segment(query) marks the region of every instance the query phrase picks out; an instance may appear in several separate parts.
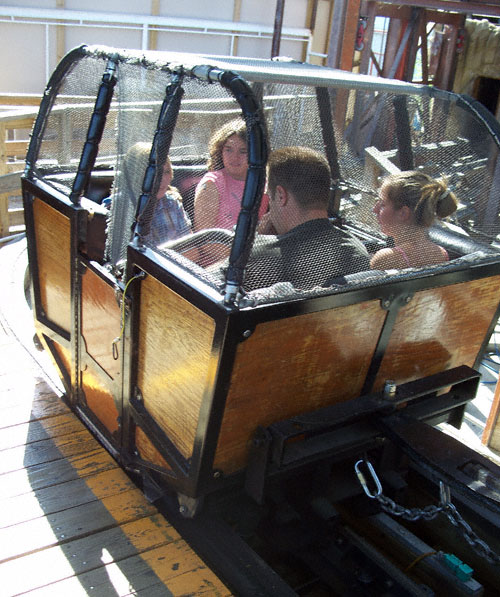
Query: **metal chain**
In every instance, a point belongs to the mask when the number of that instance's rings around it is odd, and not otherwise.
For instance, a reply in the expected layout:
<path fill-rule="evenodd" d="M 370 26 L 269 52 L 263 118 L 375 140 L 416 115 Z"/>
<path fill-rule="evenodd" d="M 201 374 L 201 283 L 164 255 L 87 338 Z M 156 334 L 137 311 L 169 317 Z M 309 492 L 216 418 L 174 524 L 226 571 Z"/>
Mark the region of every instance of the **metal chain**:
<path fill-rule="evenodd" d="M 458 528 L 464 538 L 477 554 L 487 560 L 488 564 L 499 565 L 500 563 L 500 556 L 496 553 L 475 533 L 467 522 L 463 518 L 452 503 L 450 502 L 446 504 L 445 503 L 444 512 L 451 524 Z"/>
<path fill-rule="evenodd" d="M 460 532 L 466 541 L 480 557 L 484 558 L 489 564 L 500 565 L 500 556 L 496 553 L 477 535 L 463 518 L 450 500 L 450 488 L 440 481 L 440 505 L 429 505 L 423 508 L 405 508 L 383 494 L 380 481 L 373 467 L 369 461 L 363 459 L 356 462 L 355 471 L 359 481 L 365 493 L 369 498 L 377 500 L 384 511 L 391 514 L 413 522 L 421 519 L 431 520 L 441 513 L 445 514 L 448 519 Z M 374 484 L 375 491 L 370 490 L 364 474 L 360 465 L 364 465 L 371 476 Z"/>
<path fill-rule="evenodd" d="M 433 519 L 445 509 L 441 506 L 429 505 L 423 508 L 406 508 L 398 504 L 388 497 L 381 494 L 376 498 L 384 511 L 391 514 L 413 522 L 420 519 L 429 520 Z"/>

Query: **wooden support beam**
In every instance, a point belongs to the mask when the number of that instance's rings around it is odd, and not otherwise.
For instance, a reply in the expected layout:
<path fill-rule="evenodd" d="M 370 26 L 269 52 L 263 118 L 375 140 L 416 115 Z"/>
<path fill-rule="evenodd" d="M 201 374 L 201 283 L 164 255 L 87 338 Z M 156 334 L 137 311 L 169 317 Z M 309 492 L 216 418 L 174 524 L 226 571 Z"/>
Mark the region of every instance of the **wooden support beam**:
<path fill-rule="evenodd" d="M 428 85 L 429 81 L 428 60 L 428 52 L 427 21 L 428 23 L 426 10 L 424 11 L 424 15 L 420 22 L 421 57 L 422 61 L 422 80 L 423 84 Z"/>
<path fill-rule="evenodd" d="M 363 1 L 360 7 L 360 16 L 367 16 L 367 26 L 364 37 L 364 47 L 361 53 L 361 57 L 359 71 L 363 75 L 368 73 L 373 36 L 375 18 L 377 15 L 376 11 L 378 5 L 374 2 Z"/>
<path fill-rule="evenodd" d="M 376 16 L 409 20 L 411 16 L 412 7 L 388 4 L 383 4 L 377 1 L 376 3 Z M 427 21 L 442 24 L 447 24 L 456 25 L 460 22 L 463 15 L 451 12 L 444 12 L 431 9 L 426 9 Z"/>
<path fill-rule="evenodd" d="M 56 62 L 58 63 L 66 53 L 66 37 L 65 33 L 66 31 L 65 26 L 61 23 L 56 26 Z M 56 9 L 66 9 L 66 0 L 56 0 Z"/>
<path fill-rule="evenodd" d="M 474 14 L 484 16 L 500 17 L 500 4 L 496 2 L 487 3 L 483 2 L 460 1 L 450 0 L 378 0 L 379 3 L 383 4 L 403 6 L 417 7 L 429 9 L 433 9 L 437 11 L 443 11 L 447 13 L 453 12 L 463 14 Z"/>
<path fill-rule="evenodd" d="M 438 88 L 451 91 L 453 86 L 454 77 L 456 69 L 456 50 L 458 34 L 458 28 L 450 25 L 446 25 L 443 34 L 443 40 L 437 68 L 433 83 Z"/>
<path fill-rule="evenodd" d="M 39 94 L 24 94 L 4 93 L 0 93 L 0 106 L 4 105 L 7 106 L 39 106 L 42 96 Z"/>
<path fill-rule="evenodd" d="M 344 23 L 344 29 L 339 68 L 348 71 L 352 71 L 355 46 L 356 39 L 359 20 L 360 8 L 361 0 L 347 0 L 347 8 Z"/>
<path fill-rule="evenodd" d="M 389 77 L 396 58 L 402 35 L 403 23 L 401 19 L 392 18 L 390 21 L 387 36 L 382 72 L 382 77 Z"/>
<path fill-rule="evenodd" d="M 233 19 L 232 17 L 233 22 L 241 22 L 241 0 L 234 0 L 233 9 Z M 239 40 L 238 36 L 234 36 L 232 47 L 232 55 L 237 56 L 238 54 L 238 48 Z"/>
<path fill-rule="evenodd" d="M 21 179 L 22 171 L 18 171 L 6 174 L 0 176 L 0 194 L 7 193 L 16 193 L 21 191 Z"/>
<path fill-rule="evenodd" d="M 408 48 L 405 63 L 403 69 L 403 78 L 405 81 L 412 82 L 413 78 L 418 48 L 422 21 L 425 20 L 425 9 L 415 8 L 414 11 L 414 20 L 412 23 L 411 29 L 408 41 Z"/>
<path fill-rule="evenodd" d="M 153 50 L 157 50 L 158 42 L 158 32 L 155 26 L 151 26 L 148 38 L 148 49 Z M 160 0 L 151 0 L 151 16 L 159 16 L 160 12 Z"/>
<path fill-rule="evenodd" d="M 272 41 L 271 58 L 279 56 L 280 49 L 281 35 L 284 12 L 285 4 L 285 0 L 276 0 L 276 5 L 274 27 L 274 31 Z"/>
<path fill-rule="evenodd" d="M 334 4 L 331 22 L 327 61 L 327 66 L 333 68 L 340 68 L 340 64 L 342 51 L 342 46 L 344 26 L 348 0 L 336 0 Z"/>

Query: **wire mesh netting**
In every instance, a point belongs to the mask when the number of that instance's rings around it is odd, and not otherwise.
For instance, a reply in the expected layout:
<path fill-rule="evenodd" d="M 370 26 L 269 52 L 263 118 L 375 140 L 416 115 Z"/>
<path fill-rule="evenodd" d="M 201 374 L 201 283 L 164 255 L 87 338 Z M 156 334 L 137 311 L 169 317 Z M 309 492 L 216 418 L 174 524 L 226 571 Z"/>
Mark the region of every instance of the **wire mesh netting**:
<path fill-rule="evenodd" d="M 34 170 L 50 185 L 66 194 L 72 189 L 94 107 L 97 93 L 106 65 L 105 60 L 88 57 L 84 57 L 73 65 L 60 84 L 50 112 L 45 121 L 40 143 L 40 147 Z M 96 163 L 96 169 L 113 163 L 117 154 L 116 123 L 116 108 L 113 106 L 108 115 L 99 148 L 99 157 Z"/>
<path fill-rule="evenodd" d="M 269 153 L 266 190 L 256 198 L 256 234 L 252 229 L 243 242 L 248 244 L 248 258 L 239 291 L 267 302 L 299 295 L 338 291 L 351 276 L 366 271 L 365 284 L 378 283 L 380 277 L 369 273 L 381 269 L 385 276 L 411 271 L 427 272 L 459 266 L 464 255 L 490 258 L 498 252 L 500 180 L 498 128 L 471 102 L 454 94 L 429 93 L 410 86 L 401 92 L 370 82 L 328 80 L 324 75 L 319 86 L 315 69 L 309 85 L 303 72 L 295 84 L 285 65 L 276 65 L 268 83 L 265 74 L 251 84 L 264 119 Z M 186 267 L 199 278 L 222 291 L 249 170 L 248 165 L 252 123 L 226 85 L 202 79 L 161 64 L 124 60 L 119 63 L 116 88 L 95 167 L 113 169 L 113 187 L 104 203 L 109 210 L 105 258 L 114 268 L 124 261 L 130 240 Z M 71 189 L 105 61 L 89 56 L 79 61 L 65 76 L 44 129 L 36 170 L 50 183 L 67 193 Z M 280 71 L 286 83 L 278 82 Z"/>

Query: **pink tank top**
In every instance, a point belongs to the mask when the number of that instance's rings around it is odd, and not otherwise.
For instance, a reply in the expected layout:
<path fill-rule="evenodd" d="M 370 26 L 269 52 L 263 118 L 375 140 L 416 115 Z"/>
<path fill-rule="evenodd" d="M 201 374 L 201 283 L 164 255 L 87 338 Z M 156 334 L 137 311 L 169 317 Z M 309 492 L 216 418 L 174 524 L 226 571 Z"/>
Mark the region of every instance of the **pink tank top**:
<path fill-rule="evenodd" d="M 237 180 L 233 178 L 226 173 L 225 169 L 215 171 L 207 172 L 200 181 L 199 186 L 208 181 L 215 183 L 219 196 L 219 207 L 215 227 L 229 229 L 235 226 L 241 206 L 241 201 L 245 184 L 245 180 Z M 264 195 L 259 211 L 259 218 L 267 211 L 268 203 L 267 195 Z"/>

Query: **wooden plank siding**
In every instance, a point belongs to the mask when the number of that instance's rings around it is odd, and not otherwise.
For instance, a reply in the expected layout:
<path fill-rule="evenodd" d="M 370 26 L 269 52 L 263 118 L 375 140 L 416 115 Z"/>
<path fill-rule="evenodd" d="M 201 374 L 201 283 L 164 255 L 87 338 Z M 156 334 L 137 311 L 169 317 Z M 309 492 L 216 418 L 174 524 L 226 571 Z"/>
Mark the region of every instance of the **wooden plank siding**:
<path fill-rule="evenodd" d="M 106 451 L 97 442 L 48 384 L 34 360 L 3 327 L 0 320 L 0 583 L 2 595 L 61 596 L 146 594 L 151 595 L 230 595 L 230 592 L 140 491 Z"/>
<path fill-rule="evenodd" d="M 20 199 L 21 195 L 21 188 L 20 177 L 24 167 L 24 161 L 29 141 L 29 135 L 38 110 L 41 96 L 24 94 L 18 96 L 11 94 L 0 94 L 0 238 L 5 237 L 24 230 L 24 218 Z"/>

